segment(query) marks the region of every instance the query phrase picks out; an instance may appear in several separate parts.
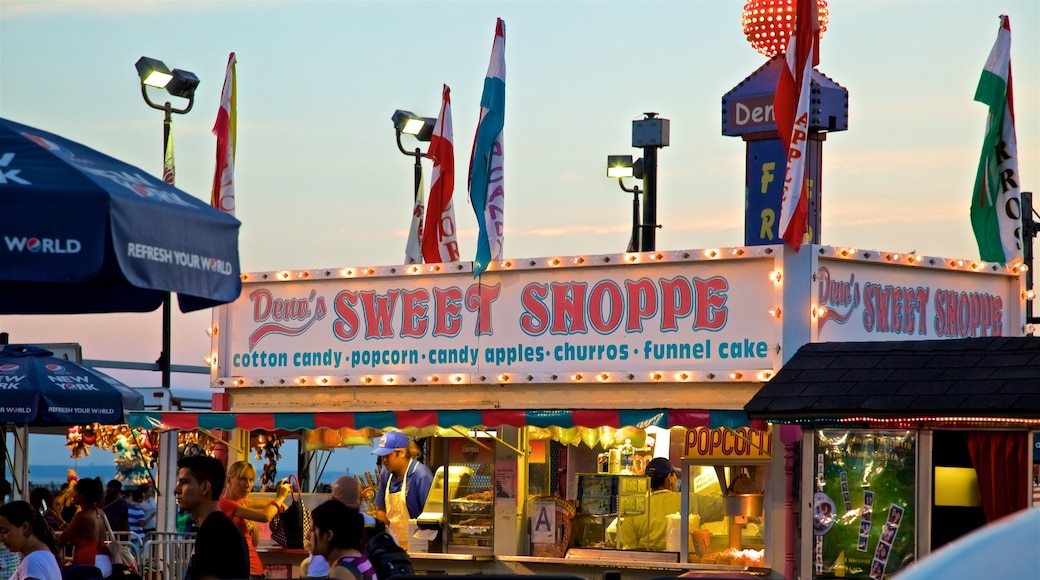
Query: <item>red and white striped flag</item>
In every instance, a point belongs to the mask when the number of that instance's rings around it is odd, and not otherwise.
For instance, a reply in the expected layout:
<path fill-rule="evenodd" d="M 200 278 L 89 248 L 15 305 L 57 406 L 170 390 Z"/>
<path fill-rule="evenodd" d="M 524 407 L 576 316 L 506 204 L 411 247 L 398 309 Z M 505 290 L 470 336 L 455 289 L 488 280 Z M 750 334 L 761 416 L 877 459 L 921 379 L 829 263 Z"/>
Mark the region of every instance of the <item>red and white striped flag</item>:
<path fill-rule="evenodd" d="M 166 129 L 166 141 L 164 144 L 164 164 L 162 178 L 164 182 L 173 185 L 175 181 L 174 147 L 173 140 L 173 132 L 171 127 L 167 124 Z"/>
<path fill-rule="evenodd" d="M 797 0 L 794 29 L 786 51 L 785 65 L 781 70 L 774 98 L 774 112 L 779 135 L 787 152 L 787 162 L 781 206 L 779 229 L 782 239 L 796 251 L 800 248 L 807 229 L 808 207 L 808 194 L 805 173 L 809 124 L 810 83 L 813 67 L 819 63 L 819 32 L 818 9 L 816 0 Z"/>
<path fill-rule="evenodd" d="M 454 180 L 454 159 L 453 136 L 450 95 L 450 89 L 446 83 L 443 87 L 442 107 L 436 123 L 426 156 L 433 161 L 431 186 L 423 231 L 422 248 L 423 258 L 426 263 L 451 262 L 458 261 L 460 256 L 456 234 L 456 223 L 453 202 Z"/>
<path fill-rule="evenodd" d="M 231 215 L 235 214 L 234 170 L 237 132 L 236 113 L 237 98 L 236 79 L 236 58 L 233 51 L 229 56 L 220 105 L 213 131 L 217 138 L 215 169 L 212 188 L 211 206 Z"/>

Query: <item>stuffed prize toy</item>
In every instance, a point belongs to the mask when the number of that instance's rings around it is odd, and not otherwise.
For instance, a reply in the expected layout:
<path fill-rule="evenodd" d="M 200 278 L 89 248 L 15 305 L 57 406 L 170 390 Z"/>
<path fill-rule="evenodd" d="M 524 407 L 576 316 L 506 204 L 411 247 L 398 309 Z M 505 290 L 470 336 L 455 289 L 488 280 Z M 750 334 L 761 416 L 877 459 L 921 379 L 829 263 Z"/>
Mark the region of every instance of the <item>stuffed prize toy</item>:
<path fill-rule="evenodd" d="M 84 440 L 83 433 L 80 426 L 73 426 L 68 429 L 67 434 L 67 440 L 65 445 L 71 449 L 71 458 L 76 459 L 90 455 L 89 446 Z"/>

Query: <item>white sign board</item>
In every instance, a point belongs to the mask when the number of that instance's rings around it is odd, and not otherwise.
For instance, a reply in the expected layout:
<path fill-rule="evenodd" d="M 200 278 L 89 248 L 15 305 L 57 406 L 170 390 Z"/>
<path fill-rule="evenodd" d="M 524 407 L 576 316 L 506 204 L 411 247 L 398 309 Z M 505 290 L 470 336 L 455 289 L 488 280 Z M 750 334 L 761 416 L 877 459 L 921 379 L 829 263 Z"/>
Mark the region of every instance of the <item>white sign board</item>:
<path fill-rule="evenodd" d="M 555 544 L 557 540 L 556 525 L 556 504 L 552 501 L 544 501 L 536 500 L 532 502 L 531 521 L 531 541 L 535 544 Z"/>
<path fill-rule="evenodd" d="M 820 258 L 816 267 L 812 298 L 817 307 L 814 342 L 918 340 L 1020 335 L 1020 324 L 1012 315 L 1018 312 L 1018 278 L 1005 274 L 975 272 L 952 269 L 931 269 L 848 260 Z"/>
<path fill-rule="evenodd" d="M 286 281 L 245 282 L 240 298 L 228 306 L 228 320 L 221 332 L 221 374 L 226 377 L 330 376 L 336 385 L 337 375 L 453 373 L 564 373 L 576 371 L 624 372 L 689 370 L 776 369 L 779 364 L 780 323 L 769 311 L 780 304 L 782 287 L 773 280 L 774 257 L 745 257 L 737 259 L 677 261 L 626 265 L 548 267 L 484 272 L 478 281 L 469 273 L 407 275 L 401 266 L 397 275 L 363 275 L 364 269 L 351 270 L 355 277 L 314 280 L 285 275 Z"/>

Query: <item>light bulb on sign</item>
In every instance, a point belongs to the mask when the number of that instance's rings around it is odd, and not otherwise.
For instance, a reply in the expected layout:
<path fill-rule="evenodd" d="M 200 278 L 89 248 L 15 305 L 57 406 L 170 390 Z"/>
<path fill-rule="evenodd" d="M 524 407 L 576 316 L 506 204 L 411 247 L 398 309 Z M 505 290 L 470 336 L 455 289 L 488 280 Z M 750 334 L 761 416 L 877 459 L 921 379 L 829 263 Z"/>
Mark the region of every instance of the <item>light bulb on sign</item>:
<path fill-rule="evenodd" d="M 747 39 L 754 49 L 768 58 L 785 53 L 795 22 L 795 12 L 796 0 L 752 0 L 745 3 L 741 19 L 742 29 Z M 829 22 L 829 10 L 826 0 L 816 0 L 821 39 Z"/>

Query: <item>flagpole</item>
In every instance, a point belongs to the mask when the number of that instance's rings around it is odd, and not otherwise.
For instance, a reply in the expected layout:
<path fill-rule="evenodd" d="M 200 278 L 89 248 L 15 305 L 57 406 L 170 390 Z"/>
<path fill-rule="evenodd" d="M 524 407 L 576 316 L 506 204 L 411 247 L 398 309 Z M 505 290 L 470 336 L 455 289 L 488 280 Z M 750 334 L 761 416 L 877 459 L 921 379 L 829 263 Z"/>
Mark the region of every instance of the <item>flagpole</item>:
<path fill-rule="evenodd" d="M 421 160 L 423 156 L 421 149 L 422 148 L 416 147 L 413 154 L 415 159 L 414 168 L 414 184 L 413 191 L 414 195 L 413 200 L 413 205 L 419 202 L 419 199 L 422 192 L 420 191 L 422 180 L 422 169 Z M 420 249 L 421 247 L 421 240 L 420 242 Z"/>

